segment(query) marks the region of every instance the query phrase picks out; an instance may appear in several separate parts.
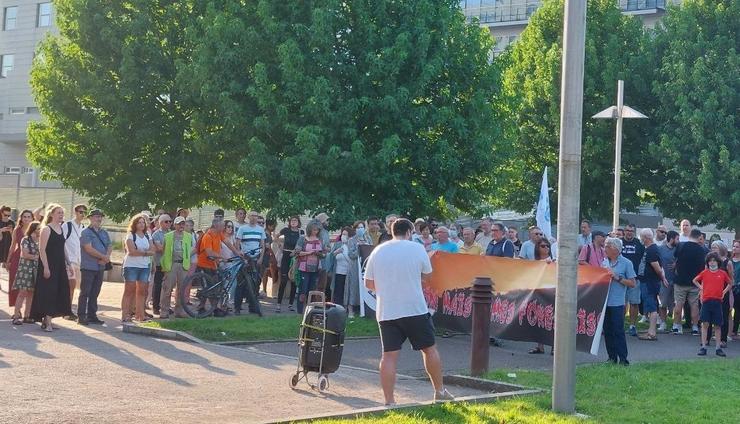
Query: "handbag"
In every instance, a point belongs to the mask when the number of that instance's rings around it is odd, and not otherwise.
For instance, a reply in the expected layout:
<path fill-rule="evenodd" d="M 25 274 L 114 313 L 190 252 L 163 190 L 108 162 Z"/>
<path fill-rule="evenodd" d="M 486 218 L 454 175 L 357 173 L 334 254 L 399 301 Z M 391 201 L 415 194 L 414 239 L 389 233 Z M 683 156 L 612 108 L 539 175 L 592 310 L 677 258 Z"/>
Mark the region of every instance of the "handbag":
<path fill-rule="evenodd" d="M 91 227 L 89 227 L 92 232 L 94 233 L 101 243 L 102 244 L 105 246 L 105 243 L 97 232 Z M 105 264 L 104 269 L 106 271 L 112 270 L 113 267 L 111 262 L 109 261 Z"/>

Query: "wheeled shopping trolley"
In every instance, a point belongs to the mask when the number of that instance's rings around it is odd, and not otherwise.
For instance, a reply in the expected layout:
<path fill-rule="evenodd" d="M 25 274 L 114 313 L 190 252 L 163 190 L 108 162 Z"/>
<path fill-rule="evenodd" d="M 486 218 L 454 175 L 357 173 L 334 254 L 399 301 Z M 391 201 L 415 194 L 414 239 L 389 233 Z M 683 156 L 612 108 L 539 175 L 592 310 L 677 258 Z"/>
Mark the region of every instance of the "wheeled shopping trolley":
<path fill-rule="evenodd" d="M 329 384 L 328 374 L 335 372 L 340 366 L 344 342 L 347 317 L 347 312 L 342 306 L 326 302 L 324 292 L 313 291 L 308 294 L 306 307 L 300 327 L 298 343 L 299 348 L 297 370 L 291 377 L 289 383 L 291 388 L 295 388 L 301 379 L 305 379 L 311 388 L 324 392 L 328 390 Z M 316 385 L 311 383 L 308 376 L 309 372 L 318 373 Z M 317 297 L 321 301 L 313 302 Z"/>

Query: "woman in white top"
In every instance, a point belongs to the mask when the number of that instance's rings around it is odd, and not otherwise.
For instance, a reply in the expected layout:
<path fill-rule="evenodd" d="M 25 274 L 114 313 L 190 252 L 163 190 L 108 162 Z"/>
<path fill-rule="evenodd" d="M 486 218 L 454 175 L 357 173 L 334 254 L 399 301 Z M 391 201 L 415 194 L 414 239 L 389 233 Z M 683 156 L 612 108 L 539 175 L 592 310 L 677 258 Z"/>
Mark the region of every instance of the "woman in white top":
<path fill-rule="evenodd" d="M 153 245 L 147 230 L 147 217 L 143 214 L 138 214 L 131 219 L 128 228 L 128 234 L 125 240 L 125 249 L 126 253 L 123 263 L 123 274 L 125 282 L 121 308 L 123 322 L 130 322 L 133 308 L 135 303 L 135 319 L 139 321 L 147 321 L 148 317 L 145 311 L 145 304 L 147 295 L 151 262 L 151 258 L 154 254 Z"/>
<path fill-rule="evenodd" d="M 342 228 L 340 235 L 332 247 L 331 252 L 335 259 L 335 268 L 332 295 L 332 300 L 334 304 L 345 305 L 345 286 L 350 264 L 349 249 L 348 243 L 351 236 L 354 236 L 354 230 L 348 226 Z"/>

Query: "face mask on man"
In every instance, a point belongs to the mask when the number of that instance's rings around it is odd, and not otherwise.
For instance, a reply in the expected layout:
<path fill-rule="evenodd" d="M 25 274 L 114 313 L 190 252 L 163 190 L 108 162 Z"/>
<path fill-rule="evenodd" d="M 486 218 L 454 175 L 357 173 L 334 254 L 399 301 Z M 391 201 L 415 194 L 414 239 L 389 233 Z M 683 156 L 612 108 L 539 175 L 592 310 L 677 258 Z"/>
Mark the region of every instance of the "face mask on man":
<path fill-rule="evenodd" d="M 341 241 L 344 243 L 346 243 L 348 240 L 348 236 L 346 235 L 342 235 L 341 237 Z"/>
<path fill-rule="evenodd" d="M 712 262 L 708 264 L 709 269 L 712 271 L 717 271 L 718 269 L 718 264 L 716 262 Z"/>
<path fill-rule="evenodd" d="M 362 237 L 363 236 L 365 235 L 365 228 L 361 227 L 358 227 L 356 231 L 358 236 Z"/>

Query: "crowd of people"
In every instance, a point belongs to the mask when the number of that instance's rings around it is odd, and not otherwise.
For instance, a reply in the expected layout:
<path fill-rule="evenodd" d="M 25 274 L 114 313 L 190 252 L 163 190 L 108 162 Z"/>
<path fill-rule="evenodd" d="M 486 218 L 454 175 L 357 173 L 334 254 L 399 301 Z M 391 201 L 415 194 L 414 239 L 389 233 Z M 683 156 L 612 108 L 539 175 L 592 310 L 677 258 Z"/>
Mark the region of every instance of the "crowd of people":
<path fill-rule="evenodd" d="M 268 279 L 278 286 L 274 312 L 303 312 L 308 291 L 322 290 L 330 301 L 346 306 L 351 316 L 359 312 L 361 283 L 357 263 L 360 245 L 378 245 L 393 239 L 390 229 L 399 216 L 391 213 L 382 221 L 376 217 L 359 220 L 330 234 L 329 214 L 319 213 L 304 226 L 299 216 L 289 217 L 286 226 L 277 232 L 277 223 L 255 212 L 237 208 L 234 220 L 224 219 L 224 210 L 216 210 L 209 228 L 198 231 L 186 208 L 170 212 L 161 210 L 155 215 L 145 211 L 131 218 L 124 238 L 122 272 L 125 281 L 121 304 L 121 321 L 146 321 L 153 318 L 186 317 L 177 295 L 172 309 L 172 294 L 177 293 L 186 277 L 197 270 L 215 275 L 222 263 L 236 256 L 250 257 L 258 266 L 262 298 L 266 297 Z M 740 272 L 734 272 L 740 262 L 740 241 L 734 241 L 731 249 L 715 236 L 707 244 L 705 235 L 683 219 L 678 233 L 662 226 L 638 230 L 631 224 L 608 233 L 592 231 L 590 221 L 583 220 L 578 238 L 580 264 L 607 268 L 612 276 L 603 328 L 609 359 L 628 365 L 624 320 L 629 320 L 628 335 L 637 337 L 638 320 L 648 323 L 648 330 L 638 338 L 653 342 L 661 332 L 683 333 L 682 317 L 693 335 L 701 335 L 701 354 L 705 354 L 714 330 L 717 355 L 723 356 L 728 340 L 737 336 L 740 323 Z M 17 224 L 10 220 L 11 208 L 3 205 L 0 226 L 0 260 L 10 273 L 9 301 L 14 308 L 13 325 L 40 322 L 46 331 L 53 331 L 52 318 L 64 317 L 84 325 L 103 323 L 97 316 L 97 301 L 105 271 L 111 269 L 112 237 L 102 226 L 103 212 L 76 204 L 71 219 L 65 220 L 64 208 L 54 204 L 42 209 L 20 211 Z M 557 260 L 557 240 L 545 236 L 545 232 L 537 226 L 529 226 L 527 240 L 520 240 L 520 229 L 485 218 L 475 227 L 420 218 L 414 220 L 410 240 L 421 245 L 426 252 L 441 251 L 451 253 L 495 256 L 552 262 Z M 235 285 L 221 314 L 240 314 L 245 293 Z M 76 314 L 72 309 L 74 291 L 80 288 Z M 544 353 L 544 345 L 537 345 L 530 353 Z M 671 330 L 666 329 L 669 316 L 673 322 Z"/>

